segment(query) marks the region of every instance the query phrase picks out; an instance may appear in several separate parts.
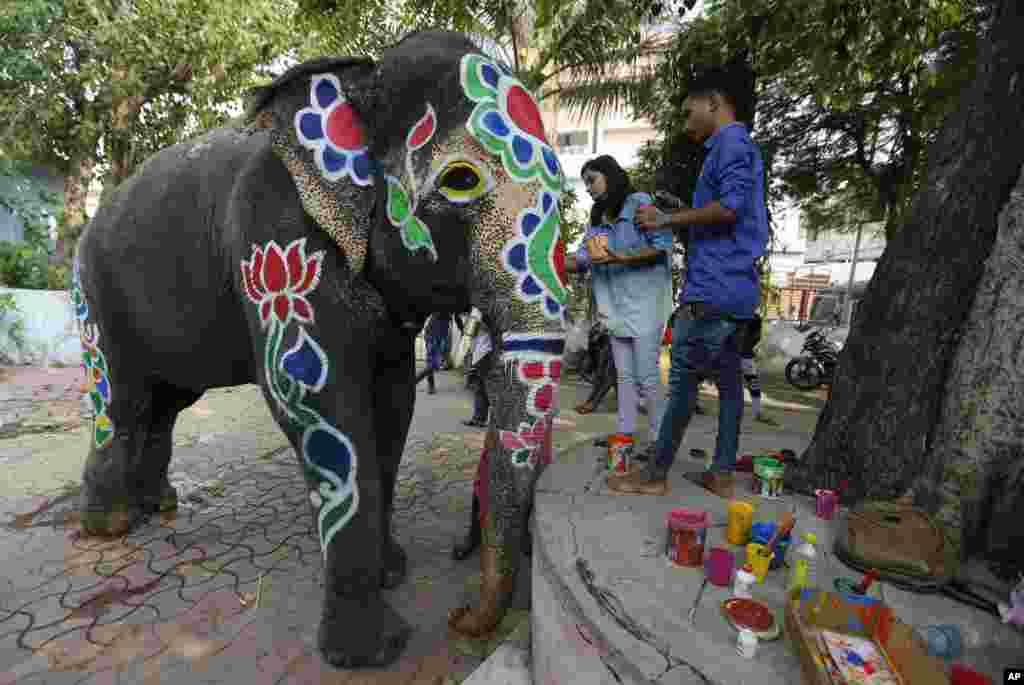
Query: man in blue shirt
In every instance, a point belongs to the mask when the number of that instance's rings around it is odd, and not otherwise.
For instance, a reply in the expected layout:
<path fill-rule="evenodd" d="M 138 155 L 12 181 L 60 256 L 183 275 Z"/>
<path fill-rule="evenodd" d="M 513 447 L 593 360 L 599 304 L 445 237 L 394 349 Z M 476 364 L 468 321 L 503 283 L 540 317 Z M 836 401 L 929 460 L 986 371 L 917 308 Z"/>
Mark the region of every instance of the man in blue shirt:
<path fill-rule="evenodd" d="M 707 153 L 693 198 L 693 208 L 682 208 L 667 214 L 650 205 L 636 211 L 637 224 L 647 230 L 668 230 L 673 225 L 686 225 L 689 231 L 686 282 L 680 303 L 692 316 L 677 316 L 673 330 L 669 392 L 656 445 L 645 469 L 608 479 L 610 489 L 623 493 L 660 495 L 667 493 L 667 476 L 693 412 L 699 378 L 719 376 L 719 423 L 715 455 L 710 470 L 701 475 L 701 485 L 718 496 L 731 497 L 743 404 L 740 364 L 741 341 L 760 301 L 760 283 L 754 261 L 764 254 L 768 237 L 767 212 L 764 199 L 764 171 L 760 150 L 751 140 L 747 128 L 736 120 L 737 97 L 727 71 L 711 70 L 692 85 L 684 105 L 685 133 L 696 143 L 703 143 Z"/>

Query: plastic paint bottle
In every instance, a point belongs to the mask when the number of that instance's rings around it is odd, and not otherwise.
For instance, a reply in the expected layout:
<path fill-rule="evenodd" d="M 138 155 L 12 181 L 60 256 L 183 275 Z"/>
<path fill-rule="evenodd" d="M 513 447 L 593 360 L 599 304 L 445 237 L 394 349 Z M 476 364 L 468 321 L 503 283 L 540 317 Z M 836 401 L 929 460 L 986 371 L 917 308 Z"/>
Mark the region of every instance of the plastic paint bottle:
<path fill-rule="evenodd" d="M 817 567 L 819 556 L 815 546 L 816 536 L 812 533 L 803 533 L 804 542 L 797 546 L 792 553 L 793 562 L 787 586 L 789 592 L 799 588 L 816 588 L 818 583 Z"/>
<path fill-rule="evenodd" d="M 755 657 L 758 645 L 758 638 L 754 632 L 747 628 L 740 628 L 737 640 L 737 653 L 740 657 L 751 659 Z"/>
<path fill-rule="evenodd" d="M 756 581 L 756 577 L 750 564 L 747 564 L 738 570 L 736 574 L 733 595 L 739 598 L 751 598 L 751 588 Z"/>

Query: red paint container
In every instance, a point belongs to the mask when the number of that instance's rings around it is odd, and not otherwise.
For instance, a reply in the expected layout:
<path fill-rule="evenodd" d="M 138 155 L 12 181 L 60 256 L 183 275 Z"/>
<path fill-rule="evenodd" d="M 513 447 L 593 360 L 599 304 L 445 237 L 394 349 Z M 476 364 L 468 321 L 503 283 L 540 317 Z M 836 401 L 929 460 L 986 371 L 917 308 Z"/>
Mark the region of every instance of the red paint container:
<path fill-rule="evenodd" d="M 682 507 L 672 510 L 669 514 L 667 522 L 666 556 L 677 565 L 692 567 L 699 567 L 703 565 L 706 531 L 709 521 L 707 512 Z"/>

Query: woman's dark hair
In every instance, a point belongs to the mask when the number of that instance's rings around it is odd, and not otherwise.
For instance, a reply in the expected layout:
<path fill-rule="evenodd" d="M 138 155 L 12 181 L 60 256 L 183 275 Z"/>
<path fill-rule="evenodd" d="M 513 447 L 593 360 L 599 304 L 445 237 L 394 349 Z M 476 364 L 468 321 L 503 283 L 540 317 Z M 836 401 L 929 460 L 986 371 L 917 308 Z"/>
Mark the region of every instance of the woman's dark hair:
<path fill-rule="evenodd" d="M 595 226 L 604 223 L 603 215 L 607 213 L 614 222 L 621 212 L 627 197 L 634 192 L 628 176 L 625 171 L 611 155 L 603 155 L 584 163 L 581 172 L 581 176 L 588 171 L 594 171 L 604 175 L 607 183 L 607 190 L 604 197 L 595 203 L 591 211 L 590 223 Z"/>

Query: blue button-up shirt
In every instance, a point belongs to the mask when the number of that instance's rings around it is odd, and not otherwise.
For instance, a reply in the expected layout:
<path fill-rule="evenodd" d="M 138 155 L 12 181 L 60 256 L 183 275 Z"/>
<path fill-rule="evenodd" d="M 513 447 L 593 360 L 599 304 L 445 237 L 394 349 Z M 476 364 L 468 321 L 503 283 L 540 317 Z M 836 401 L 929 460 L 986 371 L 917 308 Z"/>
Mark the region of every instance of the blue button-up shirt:
<path fill-rule="evenodd" d="M 680 303 L 705 302 L 715 305 L 725 313 L 741 319 L 751 319 L 760 301 L 760 282 L 753 262 L 765 253 L 768 237 L 768 221 L 764 192 L 764 169 L 761 153 L 743 124 L 736 122 L 723 126 L 704 143 L 708 151 L 693 197 L 693 208 L 702 208 L 717 200 L 722 206 L 736 212 L 736 224 L 698 224 L 689 226 L 690 242 L 688 247 L 686 285 L 680 294 Z"/>
<path fill-rule="evenodd" d="M 579 270 L 592 269 L 592 283 L 599 317 L 603 320 L 612 336 L 632 338 L 661 335 L 672 309 L 672 293 L 670 261 L 673 250 L 673 237 L 671 231 L 642 231 L 635 225 L 634 216 L 638 207 L 654 203 L 649 194 L 638 192 L 628 196 L 616 223 L 588 227 L 584 241 L 575 254 Z M 663 253 L 654 264 L 592 264 L 585 241 L 601 233 L 609 236 L 608 249 L 617 254 L 628 255 L 651 247 Z"/>

